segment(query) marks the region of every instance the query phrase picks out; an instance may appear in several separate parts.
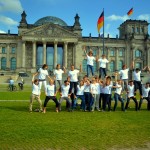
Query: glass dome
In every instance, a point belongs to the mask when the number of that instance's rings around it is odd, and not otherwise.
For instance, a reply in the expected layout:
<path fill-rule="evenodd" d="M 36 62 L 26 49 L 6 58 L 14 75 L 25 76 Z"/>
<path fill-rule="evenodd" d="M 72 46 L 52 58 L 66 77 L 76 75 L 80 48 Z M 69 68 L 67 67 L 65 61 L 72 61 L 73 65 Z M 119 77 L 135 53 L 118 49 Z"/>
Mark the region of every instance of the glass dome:
<path fill-rule="evenodd" d="M 33 24 L 38 26 L 41 25 L 48 23 L 59 24 L 57 25 L 63 26 L 67 26 L 67 25 L 64 21 L 59 18 L 51 16 L 46 16 L 48 17 L 44 17 L 38 20 Z"/>

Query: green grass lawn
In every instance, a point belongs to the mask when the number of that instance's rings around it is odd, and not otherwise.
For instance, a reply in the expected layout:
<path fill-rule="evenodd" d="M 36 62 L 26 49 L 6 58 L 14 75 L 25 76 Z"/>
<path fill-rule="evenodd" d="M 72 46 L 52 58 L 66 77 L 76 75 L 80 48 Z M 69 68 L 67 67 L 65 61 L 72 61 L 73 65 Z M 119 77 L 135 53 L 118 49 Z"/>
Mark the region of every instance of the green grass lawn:
<path fill-rule="evenodd" d="M 28 109 L 29 101 L 8 101 L 4 102 L 0 101 L 0 150 L 56 150 L 95 150 L 122 149 L 127 148 L 131 150 L 136 147 L 142 150 L 142 148 L 146 148 L 146 144 L 150 144 L 150 112 L 146 110 L 146 103 L 143 103 L 141 112 L 135 112 L 132 100 L 130 106 L 131 107 L 128 111 L 124 112 L 120 112 L 120 102 L 117 112 L 82 112 L 79 110 L 72 112 L 65 112 L 65 103 L 63 103 L 62 112 L 56 113 L 55 110 L 54 103 L 50 102 L 48 103 L 47 112 L 46 114 L 35 112 L 29 114 Z M 23 94 L 27 99 L 29 92 L 14 92 L 11 98 L 12 100 L 15 96 L 15 93 L 19 97 Z M 34 108 L 39 107 L 35 101 Z M 4 93 L 8 96 L 8 91 Z M 1 92 L 0 94 L 0 99 L 2 99 Z"/>

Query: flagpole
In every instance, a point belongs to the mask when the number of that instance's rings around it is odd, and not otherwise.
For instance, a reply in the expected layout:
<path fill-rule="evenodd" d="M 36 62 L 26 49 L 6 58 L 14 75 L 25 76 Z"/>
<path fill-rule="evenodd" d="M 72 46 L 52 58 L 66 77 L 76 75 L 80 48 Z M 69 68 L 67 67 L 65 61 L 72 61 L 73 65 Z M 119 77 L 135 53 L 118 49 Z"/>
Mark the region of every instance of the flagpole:
<path fill-rule="evenodd" d="M 104 53 L 104 19 L 103 21 L 103 55 Z M 104 7 L 103 9 L 103 15 L 104 13 Z M 104 18 L 105 18 L 105 17 L 104 16 Z"/>

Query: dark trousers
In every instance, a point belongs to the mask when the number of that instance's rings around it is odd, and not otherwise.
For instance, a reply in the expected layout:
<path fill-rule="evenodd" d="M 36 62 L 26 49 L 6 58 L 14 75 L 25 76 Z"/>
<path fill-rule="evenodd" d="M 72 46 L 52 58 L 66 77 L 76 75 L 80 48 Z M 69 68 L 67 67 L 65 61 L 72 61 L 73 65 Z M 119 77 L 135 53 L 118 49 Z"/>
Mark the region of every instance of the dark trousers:
<path fill-rule="evenodd" d="M 110 94 L 104 94 L 103 104 L 103 108 L 104 112 L 106 109 L 106 105 L 108 105 L 108 110 L 109 112 L 111 108 L 110 107 Z"/>
<path fill-rule="evenodd" d="M 91 110 L 91 106 L 90 106 L 92 99 L 91 93 L 89 92 L 84 92 L 85 99 L 85 103 L 88 110 L 90 111 Z"/>
<path fill-rule="evenodd" d="M 142 99 L 141 97 L 139 104 L 139 109 L 138 107 L 139 111 L 141 109 L 141 105 L 142 105 L 144 99 L 147 100 L 147 109 L 150 110 L 150 97 L 143 97 Z"/>
<path fill-rule="evenodd" d="M 136 98 L 135 97 L 131 97 L 129 98 L 127 98 L 127 100 L 126 104 L 125 109 L 127 109 L 129 104 L 131 98 L 133 101 L 134 101 L 135 105 L 135 109 L 137 112 L 138 108 L 138 103 Z"/>
<path fill-rule="evenodd" d="M 141 96 L 142 94 L 142 86 L 141 81 L 135 81 L 134 79 L 134 88 L 135 92 L 136 92 L 138 88 Z"/>
<path fill-rule="evenodd" d="M 115 104 L 114 105 L 114 111 L 115 111 L 118 103 L 118 99 L 121 103 L 121 107 L 122 111 L 126 110 L 124 108 L 124 102 L 120 95 L 116 93 L 114 95 Z"/>
<path fill-rule="evenodd" d="M 99 78 L 103 77 L 101 76 L 104 75 L 104 77 L 107 76 L 106 72 L 106 68 L 104 68 L 100 67 L 99 70 Z"/>
<path fill-rule="evenodd" d="M 23 89 L 23 83 L 18 83 L 18 87 L 19 86 L 22 91 Z"/>
<path fill-rule="evenodd" d="M 102 106 L 103 102 L 102 104 L 104 98 L 104 94 L 102 93 L 100 93 L 99 102 L 99 107 L 101 110 Z"/>
<path fill-rule="evenodd" d="M 70 82 L 70 87 L 69 92 L 71 95 L 72 91 L 73 87 L 74 89 L 74 93 L 76 96 L 77 90 L 77 86 L 78 82 Z"/>
<path fill-rule="evenodd" d="M 55 96 L 46 96 L 44 103 L 44 107 L 46 107 L 49 100 L 52 99 L 55 103 L 57 108 L 59 105 L 58 101 Z"/>

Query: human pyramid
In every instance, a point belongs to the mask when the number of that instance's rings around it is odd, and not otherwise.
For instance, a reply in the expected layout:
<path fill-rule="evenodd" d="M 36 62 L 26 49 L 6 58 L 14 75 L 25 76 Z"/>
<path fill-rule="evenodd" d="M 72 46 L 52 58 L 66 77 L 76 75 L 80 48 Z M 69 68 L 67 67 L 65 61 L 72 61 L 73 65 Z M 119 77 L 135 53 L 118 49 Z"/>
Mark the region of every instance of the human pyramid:
<path fill-rule="evenodd" d="M 66 72 L 66 68 L 61 69 L 60 63 L 59 65 L 58 63 L 54 72 L 54 78 L 50 77 L 47 70 L 49 65 L 44 64 L 38 71 L 38 72 L 33 75 L 32 82 L 32 94 L 30 100 L 29 112 L 32 112 L 32 105 L 35 98 L 38 101 L 40 109 L 38 110 L 41 112 L 46 113 L 46 107 L 49 100 L 53 100 L 56 105 L 56 112 L 61 112 L 61 104 L 63 100 L 66 100 L 66 108 L 69 112 L 76 110 L 78 105 L 77 100 L 80 99 L 81 101 L 80 110 L 92 112 L 96 110 L 104 112 L 108 106 L 108 111 L 115 111 L 117 107 L 118 99 L 121 103 L 121 110 L 124 111 L 128 110 L 130 99 L 134 100 L 135 106 L 136 111 L 140 110 L 144 99 L 147 100 L 147 110 L 150 110 L 150 83 L 142 84 L 141 79 L 141 70 L 138 68 L 134 68 L 134 61 L 132 62 L 131 67 L 133 75 L 133 80 L 129 80 L 128 75 L 129 69 L 125 64 L 120 71 L 114 73 L 115 78 L 115 82 L 113 84 L 111 77 L 107 76 L 106 69 L 106 64 L 110 62 L 107 60 L 105 55 L 102 55 L 102 58 L 95 58 L 91 49 L 87 54 L 85 47 L 83 49 L 87 57 L 87 75 L 84 76 L 82 80 L 78 81 L 78 75 L 81 71 L 81 64 L 80 66 L 80 70 L 75 69 L 73 64 L 68 72 L 68 76 L 62 85 L 62 75 Z M 99 76 L 94 76 L 93 65 L 94 61 L 99 62 Z M 42 84 L 44 84 L 46 98 L 45 96 L 44 107 L 42 105 L 41 98 L 40 100 L 41 90 Z M 115 89 L 114 96 L 113 95 L 115 103 L 113 107 L 111 107 L 112 93 L 112 89 Z M 139 104 L 136 97 L 136 93 L 139 88 L 140 97 Z M 150 68 L 147 66 L 142 70 L 146 70 L 150 72 Z M 49 80 L 49 84 L 45 81 L 47 76 Z M 93 76 L 89 79 L 90 70 Z M 116 80 L 118 75 L 120 75 L 120 79 Z M 35 76 L 38 76 L 38 79 L 35 79 Z M 103 81 L 102 79 L 102 75 L 104 75 Z"/>

